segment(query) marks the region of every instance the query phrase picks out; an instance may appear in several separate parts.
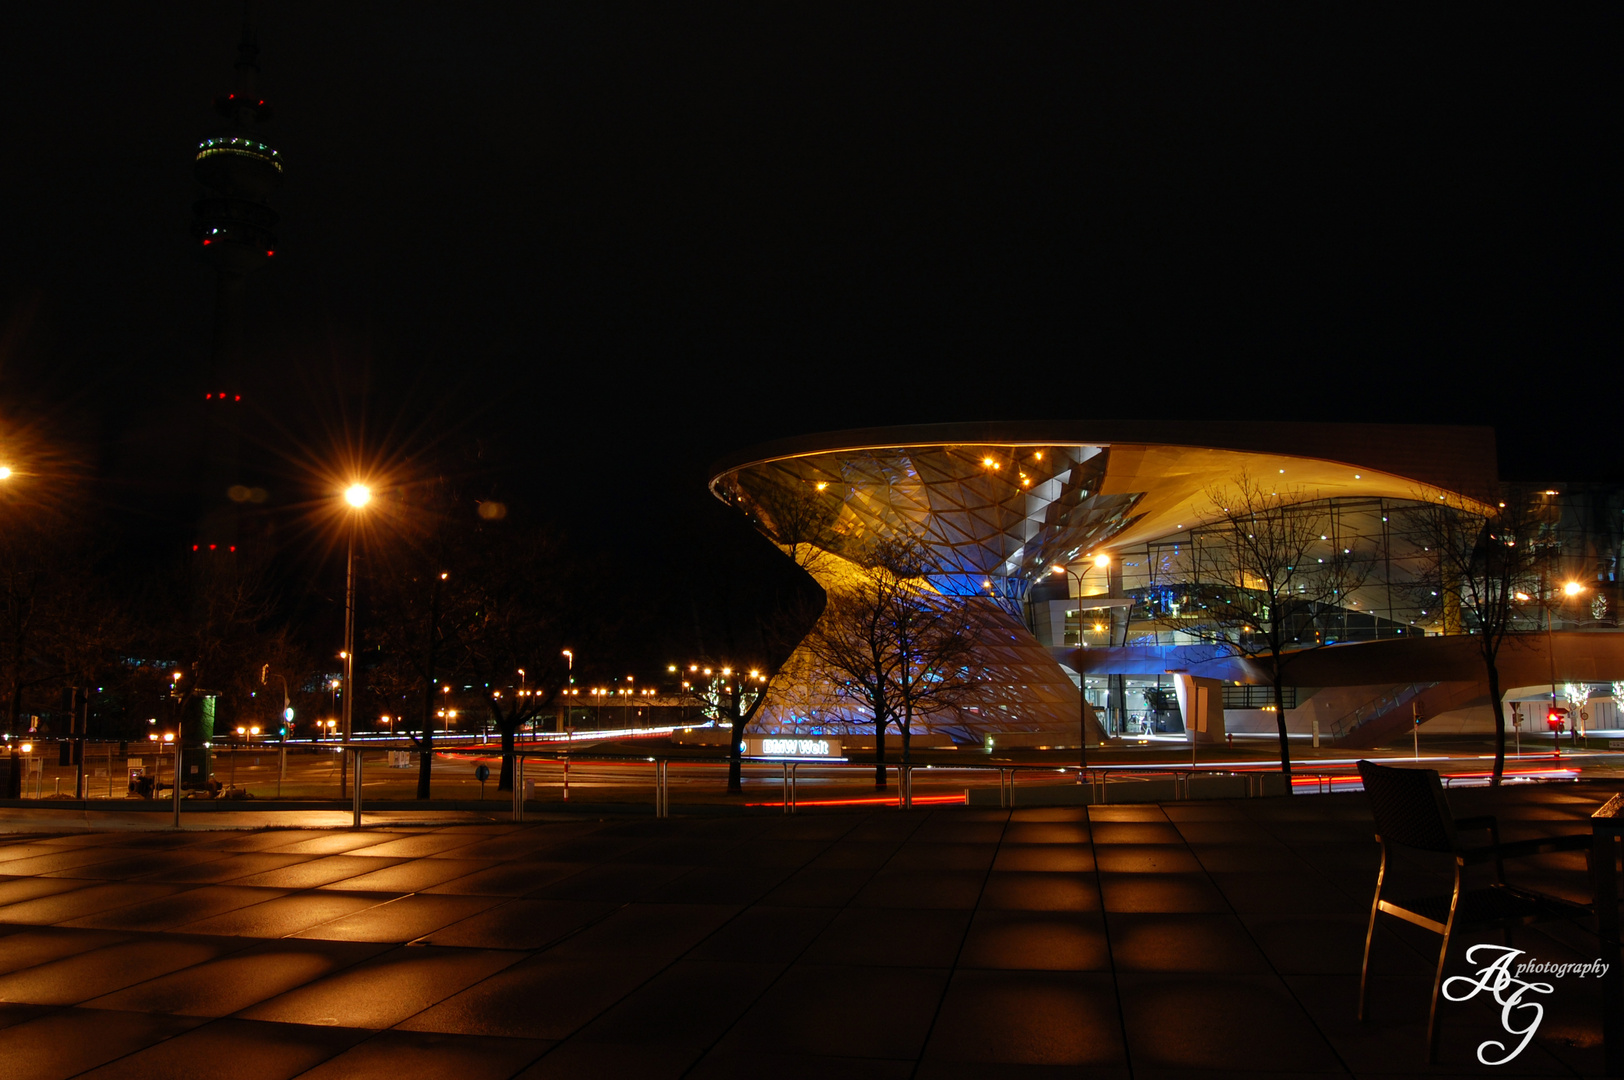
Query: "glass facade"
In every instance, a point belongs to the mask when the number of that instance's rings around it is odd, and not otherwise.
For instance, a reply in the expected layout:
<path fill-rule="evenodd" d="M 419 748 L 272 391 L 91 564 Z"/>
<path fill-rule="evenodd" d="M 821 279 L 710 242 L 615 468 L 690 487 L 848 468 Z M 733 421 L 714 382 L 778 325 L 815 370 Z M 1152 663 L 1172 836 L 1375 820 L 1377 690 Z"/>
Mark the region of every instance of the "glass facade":
<path fill-rule="evenodd" d="M 1320 605 L 1294 629 L 1294 639 L 1305 646 L 1473 632 L 1470 617 L 1452 609 L 1439 593 L 1437 556 L 1426 549 L 1414 518 L 1430 509 L 1416 499 L 1316 499 L 1290 509 L 1324 528 L 1320 558 L 1335 552 L 1347 553 L 1357 569 L 1357 583 L 1335 603 Z M 1604 629 L 1618 626 L 1618 572 L 1624 507 L 1620 492 L 1608 488 L 1571 492 L 1507 490 L 1504 497 L 1529 500 L 1534 506 L 1530 541 L 1543 549 L 1545 565 L 1520 608 L 1518 630 L 1532 631 L 1544 628 L 1548 605 L 1554 630 Z M 1126 630 L 1118 629 L 1115 645 L 1191 645 L 1203 640 L 1200 615 L 1191 602 L 1207 570 L 1226 565 L 1220 549 L 1231 542 L 1224 527 L 1195 528 L 1118 550 L 1124 595 L 1132 600 Z M 1081 643 L 1098 644 L 1103 627 L 1099 613 L 1083 610 Z M 1076 611 L 1066 611 L 1067 645 L 1078 639 Z M 1582 599 L 1566 601 L 1561 588 L 1570 581 L 1583 585 Z"/>

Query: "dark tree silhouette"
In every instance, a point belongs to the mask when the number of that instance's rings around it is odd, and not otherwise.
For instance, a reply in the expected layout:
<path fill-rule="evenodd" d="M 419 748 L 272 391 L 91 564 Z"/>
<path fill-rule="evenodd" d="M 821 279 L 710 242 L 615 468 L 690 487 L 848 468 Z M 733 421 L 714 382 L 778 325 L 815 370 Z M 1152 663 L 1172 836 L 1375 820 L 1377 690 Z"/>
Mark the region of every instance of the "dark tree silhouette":
<path fill-rule="evenodd" d="M 1191 532 L 1183 544 L 1172 581 L 1154 588 L 1146 602 L 1157 621 L 1260 662 L 1270 674 L 1282 767 L 1290 791 L 1291 763 L 1282 680 L 1292 660 L 1325 642 L 1316 623 L 1323 612 L 1340 611 L 1349 593 L 1363 583 L 1368 555 L 1353 538 L 1339 535 L 1329 505 L 1302 490 L 1284 488 L 1240 474 L 1229 485 L 1208 491 L 1213 522 Z"/>
<path fill-rule="evenodd" d="M 517 738 L 524 725 L 547 713 L 569 681 L 564 649 L 590 649 L 601 627 L 590 602 L 595 580 L 589 562 L 574 555 L 558 532 L 545 525 L 513 519 L 492 500 L 476 501 L 443 485 L 424 499 L 412 544 L 370 573 L 371 612 L 366 632 L 378 648 L 378 662 L 370 674 L 374 691 L 404 716 L 422 712 L 414 741 L 420 753 L 418 798 L 429 798 L 438 686 L 451 682 L 473 686 L 488 720 L 501 734 L 503 761 L 498 788 L 511 791 Z"/>
<path fill-rule="evenodd" d="M 1453 493 L 1417 493 L 1418 506 L 1402 512 L 1400 534 L 1416 550 L 1422 570 L 1411 587 L 1419 603 L 1434 602 L 1444 608 L 1446 627 L 1457 626 L 1471 635 L 1482 663 L 1495 725 L 1495 756 L 1491 784 L 1498 786 L 1503 780 L 1506 744 L 1506 727 L 1498 661 L 1503 648 L 1516 639 L 1519 629 L 1538 630 L 1537 624 L 1528 619 L 1525 607 L 1541 595 L 1552 553 L 1545 536 L 1551 509 L 1530 492 L 1515 488 L 1494 504 L 1481 503 Z"/>
<path fill-rule="evenodd" d="M 862 549 L 854 573 L 830 578 L 829 598 L 823 614 L 804 643 L 806 649 L 836 693 L 870 715 L 876 731 L 876 788 L 886 787 L 885 735 L 888 724 L 897 723 L 901 734 L 904 762 L 908 760 L 911 729 L 914 718 L 957 706 L 974 694 L 977 681 L 975 602 L 941 597 L 927 584 L 924 552 L 916 542 L 885 538 Z"/>

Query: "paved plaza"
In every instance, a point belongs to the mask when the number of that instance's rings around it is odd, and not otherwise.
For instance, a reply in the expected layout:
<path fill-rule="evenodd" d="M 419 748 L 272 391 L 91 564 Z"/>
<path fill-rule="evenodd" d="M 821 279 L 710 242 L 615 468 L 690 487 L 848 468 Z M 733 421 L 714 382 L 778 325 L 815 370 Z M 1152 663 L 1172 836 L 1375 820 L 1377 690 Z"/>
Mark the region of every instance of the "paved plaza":
<path fill-rule="evenodd" d="M 1441 1065 L 1424 1066 L 1423 1039 L 1434 937 L 1385 924 L 1376 941 L 1373 1021 L 1354 1020 L 1360 954 L 1379 853 L 1361 793 L 1223 802 L 1018 809 L 851 810 L 818 814 L 451 823 L 420 819 L 362 829 L 74 829 L 60 824 L 0 842 L 0 1076 L 13 1080 L 85 1077 L 383 1078 L 1034 1078 L 1202 1076 L 1600 1075 L 1601 1000 L 1595 980 L 1558 982 L 1533 1043 L 1508 1067 L 1478 1065 L 1475 1047 L 1501 1033 L 1498 1010 L 1482 1000 L 1445 1006 Z M 1457 814 L 1499 812 L 1504 839 L 1578 831 L 1618 785 L 1552 785 L 1451 792 Z M 1591 930 L 1568 924 L 1517 933 L 1516 946 L 1543 960 L 1585 962 L 1600 955 Z M 1519 880 L 1585 900 L 1590 890 L 1581 857 L 1529 859 Z"/>

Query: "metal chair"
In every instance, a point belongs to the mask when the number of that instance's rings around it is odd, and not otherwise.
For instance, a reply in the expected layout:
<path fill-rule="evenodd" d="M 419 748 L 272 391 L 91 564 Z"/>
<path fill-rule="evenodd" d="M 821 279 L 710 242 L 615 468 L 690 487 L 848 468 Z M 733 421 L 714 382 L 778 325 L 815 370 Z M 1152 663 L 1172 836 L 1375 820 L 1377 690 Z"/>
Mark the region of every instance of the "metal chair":
<path fill-rule="evenodd" d="M 1377 915 L 1385 913 L 1442 936 L 1427 1026 L 1428 1063 L 1436 1063 L 1438 1003 L 1446 958 L 1456 932 L 1499 928 L 1509 934 L 1511 927 L 1559 919 L 1581 919 L 1591 914 L 1586 907 L 1503 883 L 1503 859 L 1543 853 L 1590 849 L 1591 837 L 1584 835 L 1501 844 L 1494 816 L 1454 819 L 1436 770 L 1385 767 L 1362 759 L 1357 765 L 1374 815 L 1382 856 L 1368 927 L 1361 973 L 1358 1017 L 1362 1022 L 1368 1013 L 1369 967 Z M 1383 898 L 1388 876 L 1390 845 L 1453 858 L 1453 892 L 1398 902 Z M 1469 865 L 1491 862 L 1494 866 L 1494 884 L 1478 888 L 1463 888 L 1463 871 Z M 1459 833 L 1488 832 L 1487 846 L 1465 846 L 1459 842 Z"/>

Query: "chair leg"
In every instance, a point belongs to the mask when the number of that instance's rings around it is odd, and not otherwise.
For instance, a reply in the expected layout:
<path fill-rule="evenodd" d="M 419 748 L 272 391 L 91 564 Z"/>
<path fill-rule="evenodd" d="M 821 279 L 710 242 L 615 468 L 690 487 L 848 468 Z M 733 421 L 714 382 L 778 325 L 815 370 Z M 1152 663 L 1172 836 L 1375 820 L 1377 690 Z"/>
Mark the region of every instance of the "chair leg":
<path fill-rule="evenodd" d="M 1376 926 L 1380 893 L 1378 888 L 1377 897 L 1373 902 L 1368 925 L 1360 980 L 1357 1019 L 1362 1022 L 1367 1018 L 1369 1011 L 1369 974 L 1374 932 Z"/>
<path fill-rule="evenodd" d="M 1382 886 L 1384 880 L 1387 857 L 1387 845 L 1383 840 L 1381 861 L 1368 925 L 1361 972 L 1357 1017 L 1358 1021 L 1364 1021 L 1369 1011 L 1368 998 L 1368 983 L 1370 959 L 1376 922 L 1379 911 Z"/>
<path fill-rule="evenodd" d="M 1452 934 L 1446 931 L 1441 946 L 1432 991 L 1427 1030 L 1427 1064 L 1437 1064 L 1438 1025 L 1438 1009 L 1445 966 Z"/>

